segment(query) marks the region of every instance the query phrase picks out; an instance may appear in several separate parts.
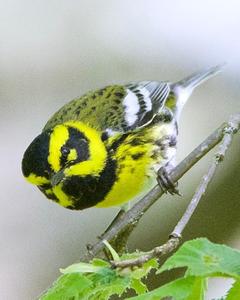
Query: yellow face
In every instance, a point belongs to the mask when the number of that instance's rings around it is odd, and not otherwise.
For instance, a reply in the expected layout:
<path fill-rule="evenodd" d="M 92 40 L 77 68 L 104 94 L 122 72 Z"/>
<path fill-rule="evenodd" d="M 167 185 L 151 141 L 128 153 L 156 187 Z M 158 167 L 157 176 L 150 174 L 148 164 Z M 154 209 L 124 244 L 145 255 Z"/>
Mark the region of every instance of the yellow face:
<path fill-rule="evenodd" d="M 107 152 L 103 142 L 102 142 L 100 133 L 84 124 L 76 121 L 71 121 L 56 126 L 52 129 L 45 131 L 35 138 L 24 154 L 22 165 L 22 170 L 25 177 L 29 182 L 35 185 L 50 199 L 65 207 L 72 209 L 80 209 L 94 205 L 94 187 L 96 190 L 96 183 L 105 166 L 107 158 Z"/>

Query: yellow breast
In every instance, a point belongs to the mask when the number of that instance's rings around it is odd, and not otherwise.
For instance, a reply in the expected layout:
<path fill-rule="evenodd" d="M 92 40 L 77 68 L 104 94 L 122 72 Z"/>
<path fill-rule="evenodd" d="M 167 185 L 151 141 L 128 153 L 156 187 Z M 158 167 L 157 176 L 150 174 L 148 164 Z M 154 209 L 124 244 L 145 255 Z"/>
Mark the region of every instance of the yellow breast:
<path fill-rule="evenodd" d="M 152 148 L 150 144 L 134 146 L 132 146 L 129 139 L 125 143 L 120 146 L 119 147 L 115 155 L 115 159 L 116 159 L 118 163 L 117 174 L 117 180 L 103 201 L 98 204 L 97 207 L 105 207 L 119 205 L 132 199 L 144 190 L 150 178 L 148 172 L 149 166 L 151 163 L 150 153 Z"/>
<path fill-rule="evenodd" d="M 165 164 L 171 156 L 175 155 L 175 151 L 169 151 L 167 143 L 164 148 L 165 138 L 168 138 L 172 132 L 172 126 L 167 126 L 163 125 L 161 126 L 156 126 L 142 130 L 134 134 L 129 135 L 127 139 L 119 146 L 115 154 L 115 158 L 118 164 L 117 173 L 117 179 L 110 191 L 105 197 L 104 200 L 97 204 L 97 207 L 105 207 L 119 205 L 130 200 L 135 199 L 155 184 L 156 184 L 156 171 L 160 166 Z M 162 143 L 158 143 L 160 139 Z"/>

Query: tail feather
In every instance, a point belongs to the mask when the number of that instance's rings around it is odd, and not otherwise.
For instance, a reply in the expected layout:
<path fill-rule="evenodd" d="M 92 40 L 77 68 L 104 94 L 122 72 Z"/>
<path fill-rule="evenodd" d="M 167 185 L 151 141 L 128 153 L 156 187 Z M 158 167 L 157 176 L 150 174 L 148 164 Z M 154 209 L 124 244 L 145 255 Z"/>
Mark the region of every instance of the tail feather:
<path fill-rule="evenodd" d="M 221 72 L 225 64 L 221 64 L 207 69 L 193 74 L 173 84 L 172 86 L 173 90 L 175 87 L 180 87 L 184 89 L 188 89 L 191 91 L 196 87 L 201 84 L 205 81 L 214 76 L 218 73 Z"/>
<path fill-rule="evenodd" d="M 213 67 L 209 68 L 197 73 L 195 73 L 175 83 L 171 84 L 170 88 L 173 92 L 176 98 L 175 108 L 174 109 L 172 108 L 173 111 L 177 120 L 179 119 L 182 109 L 193 91 L 197 86 L 201 84 L 205 81 L 214 76 L 222 70 L 223 65 L 218 65 Z"/>

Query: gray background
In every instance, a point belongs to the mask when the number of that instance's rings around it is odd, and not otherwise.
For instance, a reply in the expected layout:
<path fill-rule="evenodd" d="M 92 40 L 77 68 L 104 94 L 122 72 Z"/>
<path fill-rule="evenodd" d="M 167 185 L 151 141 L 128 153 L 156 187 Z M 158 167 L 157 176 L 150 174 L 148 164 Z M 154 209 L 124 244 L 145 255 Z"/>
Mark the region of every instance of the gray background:
<path fill-rule="evenodd" d="M 150 79 L 175 81 L 197 70 L 223 62 L 228 63 L 223 73 L 198 88 L 186 106 L 181 119 L 179 143 L 178 162 L 231 114 L 240 108 L 239 90 L 240 45 L 239 41 L 240 19 L 239 1 L 206 1 L 163 1 L 145 0 L 99 1 L 95 0 L 81 1 L 40 1 L 0 1 L 0 144 L 0 186 L 1 213 L 0 220 L 0 298 L 9 300 L 16 299 L 35 299 L 59 274 L 58 270 L 76 261 L 85 250 L 85 243 L 94 241 L 96 236 L 102 232 L 117 211 L 117 208 L 101 209 L 92 208 L 82 212 L 72 212 L 46 200 L 37 189 L 26 183 L 21 174 L 21 160 L 24 150 L 54 112 L 70 99 L 90 90 L 112 83 L 124 83 L 129 81 Z M 184 238 L 188 239 L 200 236 L 205 236 L 216 242 L 222 242 L 240 248 L 239 236 L 240 196 L 239 137 L 235 137 L 234 143 L 199 208 L 185 231 Z M 165 195 L 144 217 L 131 239 L 130 248 L 148 249 L 165 241 L 191 197 L 194 190 L 211 159 L 209 154 L 178 183 L 183 197 Z M 215 281 L 210 284 L 209 298 L 219 296 L 227 283 Z"/>

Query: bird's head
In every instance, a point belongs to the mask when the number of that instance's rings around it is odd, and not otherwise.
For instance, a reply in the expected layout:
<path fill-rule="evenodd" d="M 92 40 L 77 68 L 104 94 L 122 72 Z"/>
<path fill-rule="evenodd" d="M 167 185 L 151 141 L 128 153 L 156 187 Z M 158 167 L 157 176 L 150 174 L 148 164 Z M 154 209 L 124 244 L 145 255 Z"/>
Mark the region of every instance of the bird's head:
<path fill-rule="evenodd" d="M 25 178 L 31 183 L 37 186 L 48 198 L 53 200 L 63 206 L 72 209 L 80 209 L 94 205 L 93 200 L 86 203 L 85 196 L 94 192 L 96 181 L 99 175 L 104 168 L 107 157 L 107 151 L 101 139 L 101 134 L 96 130 L 81 122 L 71 121 L 56 126 L 43 132 L 33 140 L 25 152 L 22 161 L 22 171 Z"/>

